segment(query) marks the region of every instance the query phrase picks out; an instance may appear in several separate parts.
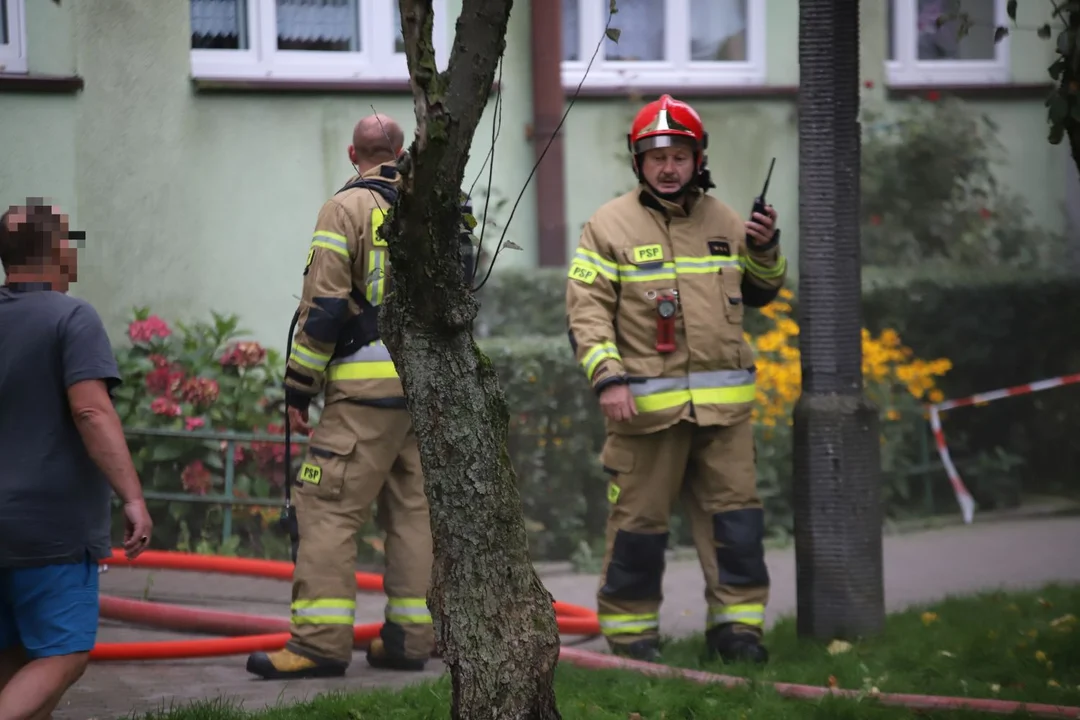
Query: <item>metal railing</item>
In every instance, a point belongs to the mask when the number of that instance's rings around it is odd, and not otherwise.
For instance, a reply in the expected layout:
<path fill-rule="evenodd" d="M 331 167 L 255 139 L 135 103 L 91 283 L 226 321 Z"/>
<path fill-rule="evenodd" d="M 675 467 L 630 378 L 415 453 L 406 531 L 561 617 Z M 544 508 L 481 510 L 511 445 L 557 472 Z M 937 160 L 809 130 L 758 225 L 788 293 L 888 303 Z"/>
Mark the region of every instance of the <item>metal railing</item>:
<path fill-rule="evenodd" d="M 284 497 L 274 498 L 235 497 L 234 492 L 236 471 L 235 466 L 237 443 L 263 442 L 284 445 L 284 436 L 257 433 L 223 432 L 196 430 L 178 430 L 136 427 L 124 429 L 126 437 L 160 437 L 190 440 L 204 440 L 226 442 L 223 493 L 202 495 L 179 492 L 143 491 L 144 499 L 184 503 L 224 505 L 228 511 L 223 513 L 222 526 L 222 542 L 227 542 L 232 535 L 232 510 L 236 506 L 284 507 Z M 307 445 L 309 437 L 299 434 L 294 434 L 290 439 L 292 444 Z"/>
<path fill-rule="evenodd" d="M 141 438 L 156 437 L 200 441 L 206 440 L 226 443 L 224 466 L 224 493 L 200 495 L 182 492 L 144 491 L 145 499 L 182 503 L 224 505 L 228 510 L 223 513 L 221 536 L 222 542 L 227 542 L 232 535 L 233 529 L 232 509 L 237 506 L 284 507 L 284 497 L 264 498 L 236 497 L 234 493 L 236 474 L 235 463 L 237 444 L 260 442 L 284 445 L 284 436 L 259 433 L 221 432 L 202 430 L 180 430 L 134 427 L 125 429 L 125 436 Z M 924 480 L 922 489 L 924 510 L 931 514 L 934 507 L 934 482 L 930 476 L 935 473 L 943 473 L 942 465 L 931 460 L 930 433 L 929 427 L 922 415 L 912 414 L 910 419 L 923 427 L 919 435 L 919 463 L 898 472 L 901 476 L 910 477 L 922 476 Z M 309 438 L 301 434 L 294 434 L 290 441 L 296 445 L 307 445 Z"/>

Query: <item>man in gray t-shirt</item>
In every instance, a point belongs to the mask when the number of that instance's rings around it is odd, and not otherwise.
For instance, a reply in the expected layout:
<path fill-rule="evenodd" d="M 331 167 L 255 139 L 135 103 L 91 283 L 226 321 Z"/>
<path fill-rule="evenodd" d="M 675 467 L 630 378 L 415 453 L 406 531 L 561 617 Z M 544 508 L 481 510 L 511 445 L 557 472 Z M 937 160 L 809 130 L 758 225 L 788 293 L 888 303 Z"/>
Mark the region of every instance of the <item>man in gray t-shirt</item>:
<path fill-rule="evenodd" d="M 65 691 L 82 675 L 95 642 L 98 622 L 98 561 L 110 556 L 110 486 L 123 501 L 127 525 L 124 550 L 132 558 L 148 546 L 152 526 L 110 392 L 121 382 L 116 361 L 100 318 L 89 303 L 64 294 L 77 276 L 76 257 L 65 217 L 56 208 L 31 198 L 26 206 L 11 207 L 0 219 L 0 255 L 7 281 L 0 289 L 0 600 L 0 717 L 45 717 L 56 707 Z"/>

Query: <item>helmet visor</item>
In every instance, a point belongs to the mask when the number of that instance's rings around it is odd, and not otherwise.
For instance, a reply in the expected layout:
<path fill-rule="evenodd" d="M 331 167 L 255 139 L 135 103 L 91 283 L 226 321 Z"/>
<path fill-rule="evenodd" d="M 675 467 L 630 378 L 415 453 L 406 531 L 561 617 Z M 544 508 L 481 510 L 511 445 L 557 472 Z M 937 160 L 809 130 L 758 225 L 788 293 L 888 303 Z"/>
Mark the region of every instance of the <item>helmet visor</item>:
<path fill-rule="evenodd" d="M 643 138 L 635 142 L 635 153 L 642 153 L 653 149 L 671 147 L 678 145 L 684 146 L 692 151 L 696 151 L 696 140 L 690 136 L 669 134 L 655 135 Z"/>

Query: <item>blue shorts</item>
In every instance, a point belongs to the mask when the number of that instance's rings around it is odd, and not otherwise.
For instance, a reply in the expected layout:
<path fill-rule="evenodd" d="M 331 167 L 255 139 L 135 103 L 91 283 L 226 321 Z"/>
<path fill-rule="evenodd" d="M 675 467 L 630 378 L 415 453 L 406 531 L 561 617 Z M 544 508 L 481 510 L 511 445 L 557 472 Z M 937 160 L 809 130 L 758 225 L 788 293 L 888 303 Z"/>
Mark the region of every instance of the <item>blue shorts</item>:
<path fill-rule="evenodd" d="M 0 651 L 21 646 L 29 659 L 88 652 L 95 646 L 99 616 L 99 564 L 88 556 L 82 563 L 22 568 L 0 568 Z"/>

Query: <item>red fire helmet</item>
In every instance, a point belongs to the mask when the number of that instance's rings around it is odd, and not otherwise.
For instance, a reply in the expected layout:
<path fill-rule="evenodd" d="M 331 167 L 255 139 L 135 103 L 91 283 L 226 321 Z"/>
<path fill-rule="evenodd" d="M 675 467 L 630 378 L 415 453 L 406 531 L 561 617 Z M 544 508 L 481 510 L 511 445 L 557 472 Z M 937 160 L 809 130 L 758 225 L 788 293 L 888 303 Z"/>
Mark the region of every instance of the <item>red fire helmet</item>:
<path fill-rule="evenodd" d="M 633 156 L 633 165 L 636 173 L 638 169 L 637 155 L 651 149 L 671 146 L 681 138 L 689 139 L 694 149 L 697 168 L 701 170 L 708 139 L 708 135 L 698 114 L 690 105 L 664 94 L 657 100 L 649 103 L 640 110 L 634 119 L 628 137 L 628 146 Z"/>

